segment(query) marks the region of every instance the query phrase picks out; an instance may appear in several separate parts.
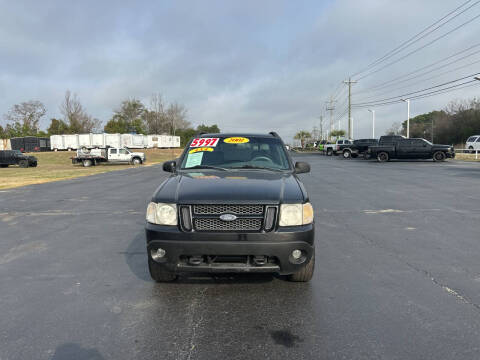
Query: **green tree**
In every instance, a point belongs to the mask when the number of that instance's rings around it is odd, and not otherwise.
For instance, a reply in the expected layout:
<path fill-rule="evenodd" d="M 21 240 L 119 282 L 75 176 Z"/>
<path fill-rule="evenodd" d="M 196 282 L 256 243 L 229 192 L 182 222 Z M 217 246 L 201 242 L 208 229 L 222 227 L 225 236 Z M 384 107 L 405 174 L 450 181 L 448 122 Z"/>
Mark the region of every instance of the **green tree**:
<path fill-rule="evenodd" d="M 69 134 L 70 132 L 69 126 L 63 121 L 59 119 L 52 118 L 49 126 L 47 129 L 48 134 L 51 135 L 56 135 Z"/>
<path fill-rule="evenodd" d="M 0 125 L 0 139 L 6 138 L 6 133 L 3 127 Z"/>
<path fill-rule="evenodd" d="M 117 132 L 124 133 L 135 132 L 141 134 L 146 132 L 144 121 L 145 106 L 138 100 L 133 98 L 134 99 L 123 100 L 119 109 L 115 110 L 111 120 L 108 121 L 104 128 L 105 132 Z"/>
<path fill-rule="evenodd" d="M 192 128 L 189 128 L 185 129 L 178 129 L 176 132 L 176 136 L 180 136 L 180 138 L 181 146 L 185 146 L 191 138 L 192 139 L 197 133 L 198 132 L 194 129 Z"/>
<path fill-rule="evenodd" d="M 345 136 L 346 132 L 345 130 L 332 130 L 330 134 L 330 136 L 335 137 L 341 137 Z"/>
<path fill-rule="evenodd" d="M 310 137 L 311 139 L 311 135 L 308 131 L 302 130 L 295 134 L 294 139 L 299 140 L 300 140 L 301 144 L 301 147 L 303 148 L 305 147 L 305 143 Z"/>
<path fill-rule="evenodd" d="M 198 125 L 196 130 L 197 130 L 198 133 L 219 133 L 221 132 L 219 128 L 216 124 L 209 126 L 202 124 L 200 125 Z"/>

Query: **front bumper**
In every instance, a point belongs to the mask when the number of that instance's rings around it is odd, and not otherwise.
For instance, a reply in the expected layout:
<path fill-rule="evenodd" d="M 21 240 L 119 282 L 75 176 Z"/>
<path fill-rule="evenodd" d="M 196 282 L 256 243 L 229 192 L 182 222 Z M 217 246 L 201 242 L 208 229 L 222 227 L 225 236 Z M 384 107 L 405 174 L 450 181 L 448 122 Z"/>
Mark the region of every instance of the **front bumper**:
<path fill-rule="evenodd" d="M 178 273 L 185 272 L 273 272 L 285 275 L 294 273 L 302 269 L 310 260 L 314 251 L 314 224 L 292 227 L 281 228 L 267 233 L 232 233 L 228 232 L 222 233 L 186 232 L 180 231 L 177 227 L 156 225 L 147 223 L 146 230 L 147 249 L 148 254 L 161 248 L 166 251 L 165 256 L 157 261 L 168 270 Z M 203 262 L 197 265 L 192 265 L 184 260 L 190 256 L 214 257 L 219 256 L 245 256 L 249 258 L 255 256 L 264 256 L 274 261 L 261 265 L 256 265 L 249 261 L 245 263 L 213 263 Z M 302 250 L 302 262 L 295 261 L 291 256 L 292 251 L 296 249 Z"/>

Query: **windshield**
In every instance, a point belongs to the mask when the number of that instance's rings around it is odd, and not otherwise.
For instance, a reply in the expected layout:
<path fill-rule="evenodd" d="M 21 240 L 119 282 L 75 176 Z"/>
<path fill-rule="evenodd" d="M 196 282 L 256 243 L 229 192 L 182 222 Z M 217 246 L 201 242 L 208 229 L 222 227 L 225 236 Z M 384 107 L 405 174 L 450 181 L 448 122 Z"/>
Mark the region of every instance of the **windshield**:
<path fill-rule="evenodd" d="M 290 165 L 283 144 L 278 138 L 260 137 L 216 137 L 208 138 L 194 138 L 187 149 L 181 165 L 181 169 L 204 168 L 239 169 L 237 168 L 253 169 L 290 170 Z"/>

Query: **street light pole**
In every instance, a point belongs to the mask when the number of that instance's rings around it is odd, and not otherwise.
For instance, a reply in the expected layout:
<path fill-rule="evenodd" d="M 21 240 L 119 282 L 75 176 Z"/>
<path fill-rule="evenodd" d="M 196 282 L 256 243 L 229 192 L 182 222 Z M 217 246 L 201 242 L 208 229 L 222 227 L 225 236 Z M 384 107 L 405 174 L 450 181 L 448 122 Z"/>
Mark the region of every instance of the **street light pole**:
<path fill-rule="evenodd" d="M 375 110 L 369 109 L 367 110 L 372 113 L 372 137 L 374 140 L 375 136 Z"/>
<path fill-rule="evenodd" d="M 409 131 L 410 125 L 409 127 L 410 121 L 410 99 L 400 99 L 403 101 L 407 103 L 407 132 L 406 137 L 409 138 Z"/>

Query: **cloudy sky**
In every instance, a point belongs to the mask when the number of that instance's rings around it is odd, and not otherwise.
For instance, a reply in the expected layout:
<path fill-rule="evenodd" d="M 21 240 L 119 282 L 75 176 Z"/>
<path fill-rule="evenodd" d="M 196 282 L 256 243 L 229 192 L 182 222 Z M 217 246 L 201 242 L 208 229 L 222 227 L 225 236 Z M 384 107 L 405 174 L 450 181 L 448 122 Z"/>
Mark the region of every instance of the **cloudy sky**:
<path fill-rule="evenodd" d="M 186 105 L 189 119 L 193 124 L 218 124 L 222 130 L 258 132 L 277 130 L 288 142 L 298 129 L 311 130 L 318 122 L 318 116 L 325 112 L 325 102 L 332 93 L 337 93 L 337 117 L 343 111 L 346 95 L 339 83 L 350 75 L 355 73 L 465 2 L 465 0 L 323 0 L 295 1 L 268 0 L 124 1 L 48 1 L 0 0 L 0 113 L 6 113 L 13 104 L 32 99 L 44 102 L 49 111 L 41 126 L 46 128 L 50 117 L 60 117 L 59 106 L 66 89 L 76 93 L 90 114 L 106 122 L 122 100 L 133 96 L 147 103 L 151 93 L 161 93 L 167 101 L 177 101 Z M 412 81 L 398 84 L 394 82 L 380 92 L 362 93 L 373 86 L 428 65 L 480 42 L 480 17 L 425 48 L 399 62 L 361 80 L 353 88 L 353 101 L 383 99 L 436 85 L 480 71 L 480 63 L 468 65 L 480 58 L 480 53 Z M 480 87 L 470 87 L 455 92 L 412 101 L 412 115 L 443 108 L 452 99 L 473 97 L 479 94 Z M 394 123 L 406 118 L 406 105 L 402 103 L 376 108 L 378 136 Z M 403 52 L 398 57 L 430 41 L 480 14 L 480 3 Z M 353 111 L 355 138 L 371 135 L 371 115 L 365 108 Z M 346 129 L 346 116 L 340 126 Z M 466 7 L 477 2 L 472 0 Z"/>

